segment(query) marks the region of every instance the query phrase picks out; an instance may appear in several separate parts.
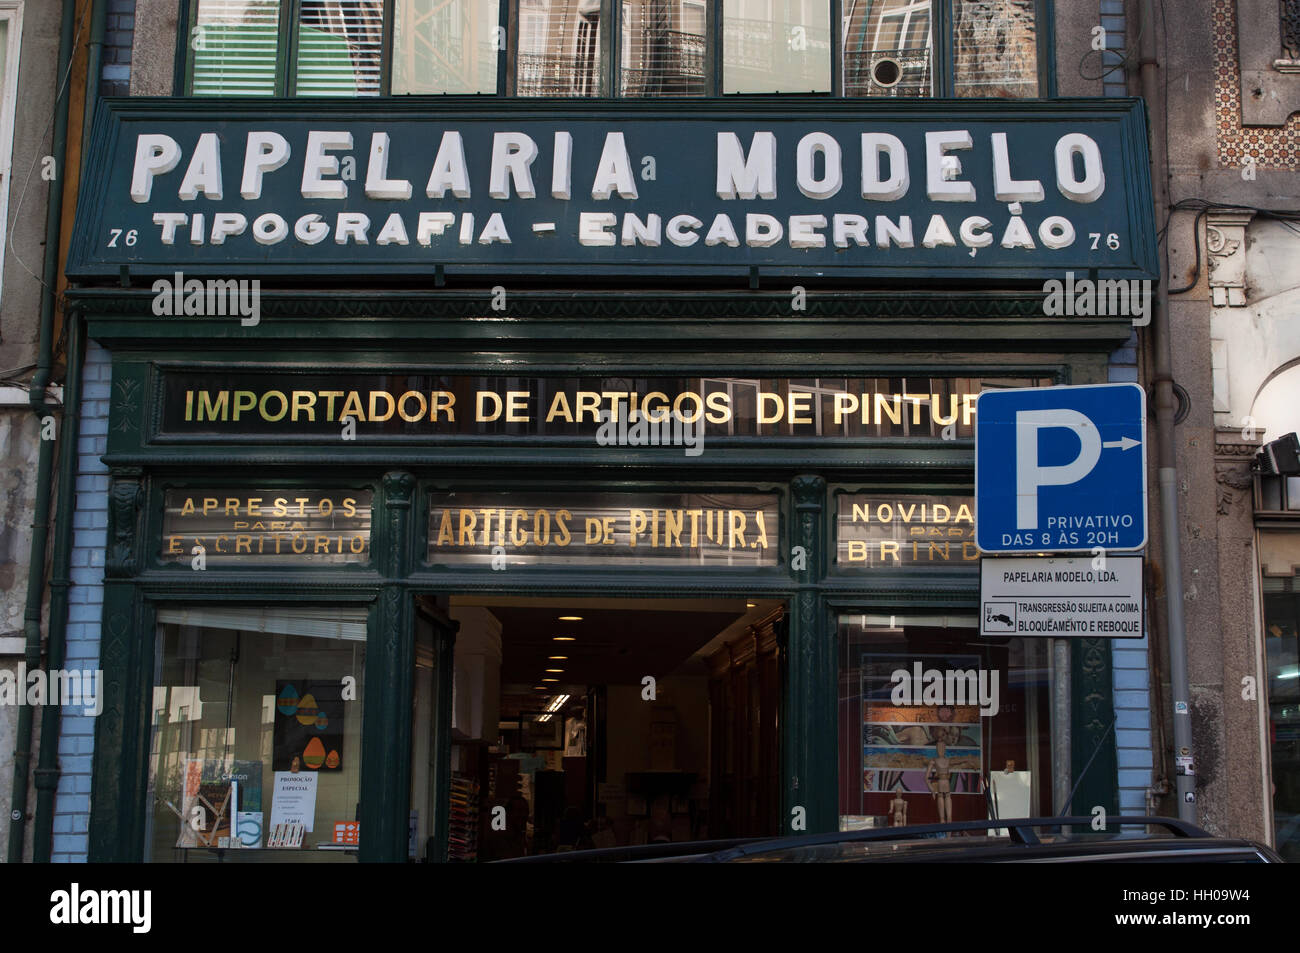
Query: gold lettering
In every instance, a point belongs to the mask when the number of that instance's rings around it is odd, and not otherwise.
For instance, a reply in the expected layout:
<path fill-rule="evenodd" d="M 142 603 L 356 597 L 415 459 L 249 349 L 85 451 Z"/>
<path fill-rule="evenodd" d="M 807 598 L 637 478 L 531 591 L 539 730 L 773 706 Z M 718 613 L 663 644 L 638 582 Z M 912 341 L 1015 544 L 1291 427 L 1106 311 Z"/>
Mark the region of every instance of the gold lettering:
<path fill-rule="evenodd" d="M 557 532 L 556 545 L 561 547 L 568 546 L 572 537 L 567 525 L 567 520 L 572 518 L 572 514 L 565 509 L 557 510 L 556 519 L 556 526 Z"/>
<path fill-rule="evenodd" d="M 397 410 L 400 417 L 406 422 L 416 422 L 423 418 L 427 409 L 427 402 L 422 393 L 414 391 L 407 391 L 400 396 L 397 403 Z M 418 410 L 413 414 L 408 414 L 406 408 L 407 400 L 414 397 L 418 402 Z"/>
<path fill-rule="evenodd" d="M 573 423 L 573 415 L 566 394 L 562 391 L 558 391 L 552 400 L 550 408 L 545 419 L 548 423 L 557 419 L 561 419 L 569 423 Z"/>
<path fill-rule="evenodd" d="M 491 391 L 479 391 L 476 395 L 476 412 L 475 421 L 480 422 L 494 422 L 501 416 L 502 404 L 500 397 Z M 489 417 L 485 408 L 485 402 L 491 401 L 494 408 Z"/>
<path fill-rule="evenodd" d="M 366 422 L 365 412 L 358 392 L 354 391 L 350 391 L 347 395 L 342 409 L 340 413 L 340 419 L 350 417 L 358 422 Z"/>
<path fill-rule="evenodd" d="M 335 399 L 343 396 L 344 392 L 340 391 L 321 391 L 319 396 L 327 398 L 326 417 L 326 422 L 332 422 L 336 419 L 334 411 Z"/>
<path fill-rule="evenodd" d="M 807 413 L 811 411 L 812 393 L 800 391 L 790 391 L 788 407 L 788 423 L 792 425 L 813 423 L 812 417 L 796 415 L 800 413 Z"/>
<path fill-rule="evenodd" d="M 664 543 L 665 547 L 681 548 L 681 533 L 683 528 L 684 514 L 682 510 L 665 510 Z"/>
<path fill-rule="evenodd" d="M 715 391 L 708 394 L 706 398 L 706 404 L 710 412 L 705 416 L 710 423 L 729 423 L 732 419 L 732 410 L 730 406 L 730 395 L 724 391 Z"/>
<path fill-rule="evenodd" d="M 507 391 L 506 398 L 506 422 L 528 422 L 530 418 L 527 413 L 527 400 L 530 395 L 529 391 Z"/>
<path fill-rule="evenodd" d="M 874 397 L 875 423 L 883 423 L 882 412 L 894 425 L 902 424 L 901 396 L 897 394 L 891 395 L 876 393 Z M 891 411 L 886 405 L 886 401 L 892 397 L 893 406 Z"/>
<path fill-rule="evenodd" d="M 757 415 L 759 424 L 771 424 L 780 422 L 785 414 L 785 404 L 783 399 L 779 394 L 768 392 L 759 392 L 758 397 Z M 769 414 L 766 409 L 769 402 L 774 403 L 774 411 Z"/>
<path fill-rule="evenodd" d="M 528 514 L 525 510 L 517 509 L 511 513 L 510 524 L 510 541 L 512 545 L 517 547 L 526 545 L 528 541 L 528 535 L 526 531 L 520 532 L 518 526 L 519 520 L 521 516 L 526 518 Z"/>
<path fill-rule="evenodd" d="M 744 548 L 746 544 L 744 533 L 747 522 L 744 512 L 737 510 L 729 510 L 729 528 L 728 549 L 737 548 L 737 540 L 740 547 Z"/>
<path fill-rule="evenodd" d="M 218 391 L 215 402 L 210 399 L 208 390 L 200 392 L 198 411 L 198 421 L 201 422 L 205 419 L 212 421 L 219 419 L 225 422 L 228 418 L 229 406 L 229 391 Z"/>
<path fill-rule="evenodd" d="M 643 509 L 630 509 L 630 534 L 629 545 L 634 548 L 637 544 L 638 536 L 645 531 L 648 521 L 647 515 Z"/>
<path fill-rule="evenodd" d="M 443 509 L 436 542 L 436 545 L 440 546 L 446 543 L 454 545 L 454 541 L 450 518 L 450 510 Z"/>
<path fill-rule="evenodd" d="M 285 417 L 289 409 L 289 403 L 284 393 L 277 390 L 270 390 L 263 394 L 258 404 L 258 411 L 261 418 L 268 422 L 277 422 Z M 277 398 L 280 403 L 280 408 L 277 414 L 272 415 L 267 408 L 267 401 L 272 398 Z"/>
<path fill-rule="evenodd" d="M 351 517 L 356 515 L 356 502 L 355 498 L 348 497 L 343 500 L 343 510 L 345 516 Z"/>
<path fill-rule="evenodd" d="M 645 394 L 641 401 L 641 415 L 648 423 L 660 423 L 668 417 L 668 398 L 666 394 L 656 391 Z M 652 398 L 657 398 L 660 403 L 655 409 L 655 414 L 648 408 Z"/>
<path fill-rule="evenodd" d="M 473 545 L 473 531 L 477 521 L 473 511 L 463 507 L 460 512 L 459 530 L 460 530 L 458 545 L 462 546 Z"/>
<path fill-rule="evenodd" d="M 901 559 L 899 555 L 900 544 L 895 541 L 879 541 L 880 553 L 880 558 L 883 563 L 887 557 L 891 557 L 895 563 L 901 563 Z"/>
<path fill-rule="evenodd" d="M 257 403 L 256 393 L 250 391 L 235 391 L 234 395 L 232 415 L 232 420 L 237 422 L 240 418 L 241 413 L 253 410 Z"/>
<path fill-rule="evenodd" d="M 193 498 L 187 497 L 182 507 L 180 515 L 184 516 L 189 515 L 193 515 L 195 511 L 195 507 L 193 502 Z"/>
<path fill-rule="evenodd" d="M 859 398 L 853 394 L 838 391 L 833 397 L 833 424 L 837 426 L 841 425 L 844 415 L 856 412 L 859 406 Z"/>
<path fill-rule="evenodd" d="M 369 413 L 371 422 L 381 422 L 389 420 L 393 415 L 395 408 L 395 403 L 391 395 L 385 391 L 371 391 L 369 397 Z M 385 402 L 387 408 L 381 416 L 376 405 L 381 398 Z"/>
<path fill-rule="evenodd" d="M 866 542 L 862 540 L 849 540 L 847 548 L 847 561 L 852 562 L 867 561 L 867 553 Z"/>
<path fill-rule="evenodd" d="M 577 422 L 581 423 L 585 421 L 587 413 L 590 412 L 593 422 L 599 422 L 599 407 L 601 398 L 598 392 L 578 391 L 576 395 L 576 410 Z"/>
<path fill-rule="evenodd" d="M 252 537 L 249 535 L 237 535 L 235 542 L 235 550 L 236 554 L 243 553 L 251 554 L 251 549 Z"/>
<path fill-rule="evenodd" d="M 436 391 L 431 394 L 431 418 L 433 422 L 439 422 L 442 412 L 446 413 L 448 422 L 455 422 L 455 413 L 454 408 L 455 394 L 448 391 Z"/>
<path fill-rule="evenodd" d="M 292 408 L 291 421 L 298 422 L 300 413 L 304 414 L 309 422 L 315 422 L 315 405 L 317 398 L 312 391 L 292 391 Z"/>

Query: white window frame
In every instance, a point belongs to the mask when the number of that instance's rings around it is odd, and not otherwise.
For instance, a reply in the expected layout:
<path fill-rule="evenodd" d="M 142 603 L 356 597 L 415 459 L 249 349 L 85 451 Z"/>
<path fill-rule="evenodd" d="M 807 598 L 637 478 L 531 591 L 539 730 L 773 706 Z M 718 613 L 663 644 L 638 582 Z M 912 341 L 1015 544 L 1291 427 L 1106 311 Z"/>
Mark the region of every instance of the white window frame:
<path fill-rule="evenodd" d="M 22 14 L 25 0 L 0 0 L 0 20 L 8 23 L 4 74 L 0 79 L 4 95 L 0 99 L 0 301 L 3 301 L 3 274 L 9 229 L 8 211 L 14 140 L 14 127 L 22 34 Z M 51 188 L 61 187 L 61 182 L 57 179 L 50 184 Z"/>

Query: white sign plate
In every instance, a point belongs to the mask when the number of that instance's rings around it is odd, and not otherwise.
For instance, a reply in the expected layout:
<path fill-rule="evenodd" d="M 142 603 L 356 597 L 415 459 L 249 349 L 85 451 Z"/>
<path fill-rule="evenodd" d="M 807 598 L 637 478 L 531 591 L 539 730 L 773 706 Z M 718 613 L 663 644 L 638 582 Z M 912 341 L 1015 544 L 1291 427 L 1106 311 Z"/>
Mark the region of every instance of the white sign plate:
<path fill-rule="evenodd" d="M 1105 558 L 1104 567 L 1094 566 L 1094 557 L 982 557 L 981 562 L 981 636 L 1137 638 L 1143 637 L 1142 556 L 1118 556 Z"/>

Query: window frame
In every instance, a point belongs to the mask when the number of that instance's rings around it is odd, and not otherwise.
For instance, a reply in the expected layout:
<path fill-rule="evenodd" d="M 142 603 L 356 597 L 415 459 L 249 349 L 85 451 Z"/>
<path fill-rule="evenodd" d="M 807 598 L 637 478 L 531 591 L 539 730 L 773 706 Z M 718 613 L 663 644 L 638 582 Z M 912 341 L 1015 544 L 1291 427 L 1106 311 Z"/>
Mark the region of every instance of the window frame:
<path fill-rule="evenodd" d="M 843 12 L 848 0 L 829 0 L 830 92 L 798 93 L 723 93 L 723 45 L 720 34 L 724 0 L 694 0 L 704 7 L 706 24 L 705 89 L 703 96 L 683 97 L 692 100 L 779 95 L 801 95 L 842 99 L 874 99 L 845 95 L 843 60 L 848 23 Z M 600 0 L 601 37 L 599 55 L 602 63 L 595 96 L 571 97 L 576 101 L 638 99 L 619 95 L 623 55 L 622 42 L 623 0 Z M 932 70 L 931 96 L 916 99 L 957 99 L 953 62 L 952 3 L 959 0 L 934 0 L 930 15 Z M 499 25 L 506 39 L 505 48 L 498 52 L 496 97 L 517 98 L 522 0 L 499 0 Z M 297 56 L 297 31 L 291 28 L 300 17 L 304 0 L 281 0 L 280 27 L 282 39 L 277 48 L 275 90 L 270 98 L 296 98 L 296 71 L 289 68 Z M 1057 98 L 1054 46 L 1055 31 L 1054 0 L 1034 0 L 1039 100 Z M 173 87 L 180 96 L 193 97 L 191 37 L 196 24 L 200 0 L 185 0 L 184 29 L 178 32 Z M 390 98 L 396 0 L 383 0 L 379 98 Z M 401 95 L 479 97 L 492 94 L 429 93 Z M 21 6 L 21 0 L 2 0 L 0 11 L 8 5 Z M 1000 97 L 960 97 L 974 101 L 996 101 Z"/>

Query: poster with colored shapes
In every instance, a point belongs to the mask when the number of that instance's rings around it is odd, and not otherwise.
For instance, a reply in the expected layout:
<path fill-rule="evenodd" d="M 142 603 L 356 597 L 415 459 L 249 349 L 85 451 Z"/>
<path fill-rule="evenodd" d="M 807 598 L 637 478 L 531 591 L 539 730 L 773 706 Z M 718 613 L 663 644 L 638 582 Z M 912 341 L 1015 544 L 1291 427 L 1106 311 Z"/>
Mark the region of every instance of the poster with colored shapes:
<path fill-rule="evenodd" d="M 977 656 L 953 655 L 883 655 L 879 653 L 864 653 L 860 670 L 863 705 L 863 793 L 931 794 L 926 775 L 937 754 L 937 744 L 945 744 L 951 794 L 981 796 L 979 778 L 983 761 L 983 729 L 979 704 L 962 704 L 948 698 L 936 698 L 934 703 L 898 703 L 896 689 L 921 665 L 921 670 L 954 673 L 979 672 L 980 662 Z M 907 697 L 906 702 L 923 701 Z"/>
<path fill-rule="evenodd" d="M 276 681 L 276 695 L 274 707 L 273 771 L 336 771 L 342 767 L 345 705 L 342 680 L 318 680 L 300 678 Z"/>
<path fill-rule="evenodd" d="M 272 829 L 281 824 L 303 824 L 309 833 L 313 829 L 319 772 L 303 770 L 296 772 L 275 772 L 270 825 Z"/>

